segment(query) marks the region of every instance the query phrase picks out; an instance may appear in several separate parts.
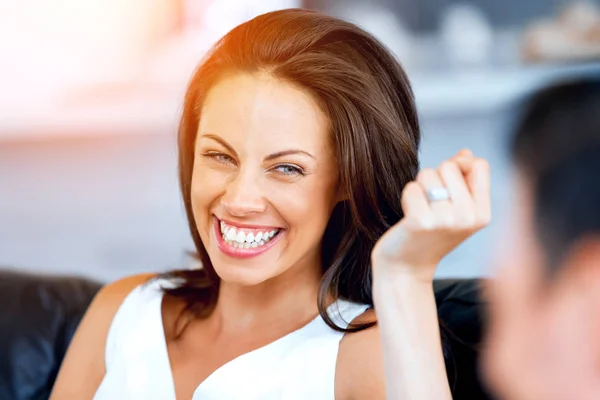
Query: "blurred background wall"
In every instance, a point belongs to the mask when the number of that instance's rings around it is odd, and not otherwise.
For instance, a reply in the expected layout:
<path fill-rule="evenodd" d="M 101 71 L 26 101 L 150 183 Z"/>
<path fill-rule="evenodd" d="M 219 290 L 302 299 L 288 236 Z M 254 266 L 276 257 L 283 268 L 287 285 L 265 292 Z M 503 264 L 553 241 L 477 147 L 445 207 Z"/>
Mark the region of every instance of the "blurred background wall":
<path fill-rule="evenodd" d="M 175 139 L 177 120 L 187 80 L 207 48 L 232 27 L 260 13 L 276 9 L 301 6 L 318 9 L 354 21 L 378 36 L 400 59 L 412 80 L 423 130 L 422 165 L 432 167 L 466 146 L 490 161 L 492 168 L 494 221 L 490 227 L 474 237 L 447 258 L 438 272 L 439 276 L 475 276 L 489 274 L 493 244 L 500 239 L 510 188 L 505 146 L 522 97 L 551 79 L 600 71 L 595 59 L 599 53 L 600 25 L 595 2 L 556 0 L 482 0 L 463 2 L 448 0 L 382 0 L 369 2 L 336 0 L 23 0 L 19 2 L 0 0 L 0 266 L 52 273 L 75 273 L 107 281 L 134 273 L 194 266 L 185 253 L 192 248 L 178 191 Z"/>

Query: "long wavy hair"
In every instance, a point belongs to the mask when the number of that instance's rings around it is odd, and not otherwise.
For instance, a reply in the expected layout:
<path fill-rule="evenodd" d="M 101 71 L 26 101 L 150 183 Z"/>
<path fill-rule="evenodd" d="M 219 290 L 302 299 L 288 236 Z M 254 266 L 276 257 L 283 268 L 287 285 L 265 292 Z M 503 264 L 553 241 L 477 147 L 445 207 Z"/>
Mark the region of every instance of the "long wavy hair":
<path fill-rule="evenodd" d="M 332 140 L 340 170 L 339 183 L 347 198 L 335 206 L 323 236 L 322 251 L 322 277 L 318 298 L 318 309 L 323 319 L 332 328 L 346 333 L 371 327 L 375 322 L 353 325 L 343 329 L 335 324 L 326 312 L 326 299 L 330 296 L 373 306 L 371 283 L 371 251 L 382 234 L 403 217 L 400 201 L 404 186 L 416 177 L 419 168 L 418 155 L 420 132 L 411 86 L 401 65 L 379 41 L 356 25 L 311 10 L 289 9 L 261 15 L 236 27 L 214 45 L 192 77 L 185 98 L 178 136 L 180 185 L 190 230 L 202 268 L 172 271 L 164 275 L 175 284 L 165 290 L 168 295 L 181 299 L 192 316 L 202 317 L 211 314 L 217 300 L 220 283 L 199 235 L 192 210 L 191 183 L 193 178 L 194 148 L 203 103 L 209 91 L 225 74 L 266 72 L 276 78 L 304 89 L 313 96 L 329 119 Z"/>

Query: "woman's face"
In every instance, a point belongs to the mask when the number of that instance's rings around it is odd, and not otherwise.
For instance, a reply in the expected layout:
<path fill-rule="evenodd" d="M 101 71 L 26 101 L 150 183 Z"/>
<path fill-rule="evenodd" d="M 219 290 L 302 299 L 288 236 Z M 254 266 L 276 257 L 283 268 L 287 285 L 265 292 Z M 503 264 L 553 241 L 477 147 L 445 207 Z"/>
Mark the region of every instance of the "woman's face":
<path fill-rule="evenodd" d="M 320 242 L 332 211 L 338 200 L 337 184 L 338 172 L 330 137 L 328 120 L 311 96 L 301 89 L 265 74 L 240 74 L 223 77 L 208 93 L 202 108 L 196 143 L 191 192 L 193 212 L 198 231 L 215 270 L 223 281 L 245 285 L 254 285 L 278 276 L 292 268 L 312 274 L 320 270 Z"/>

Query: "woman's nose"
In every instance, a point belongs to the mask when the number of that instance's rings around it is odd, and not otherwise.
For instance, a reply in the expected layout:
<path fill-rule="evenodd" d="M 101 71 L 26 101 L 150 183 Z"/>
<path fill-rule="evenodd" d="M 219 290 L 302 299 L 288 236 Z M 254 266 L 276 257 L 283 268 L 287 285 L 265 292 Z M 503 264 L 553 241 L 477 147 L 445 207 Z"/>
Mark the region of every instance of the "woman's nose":
<path fill-rule="evenodd" d="M 245 174 L 240 171 L 235 178 L 230 181 L 227 186 L 224 194 L 221 199 L 221 203 L 228 212 L 233 216 L 241 217 L 249 214 L 265 212 L 266 207 L 266 203 L 263 197 L 256 178 L 250 174 Z"/>

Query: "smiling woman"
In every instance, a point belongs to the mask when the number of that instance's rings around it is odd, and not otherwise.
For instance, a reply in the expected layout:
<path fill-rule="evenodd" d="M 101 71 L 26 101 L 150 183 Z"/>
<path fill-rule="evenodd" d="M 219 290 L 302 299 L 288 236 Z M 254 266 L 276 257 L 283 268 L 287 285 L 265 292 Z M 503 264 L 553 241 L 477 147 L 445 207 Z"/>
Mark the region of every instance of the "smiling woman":
<path fill-rule="evenodd" d="M 419 129 L 410 86 L 400 66 L 378 41 L 353 25 L 312 12 L 296 10 L 266 14 L 234 29 L 218 43 L 192 79 L 187 96 L 180 131 L 180 181 L 191 231 L 203 266 L 201 270 L 175 273 L 173 277 L 185 277 L 186 283 L 170 293 L 188 293 L 187 287 L 204 287 L 209 292 L 189 303 L 204 310 L 213 305 L 220 286 L 227 283 L 220 273 L 236 273 L 255 283 L 277 277 L 284 271 L 312 274 L 310 279 L 320 282 L 318 309 L 331 328 L 338 328 L 325 312 L 328 296 L 339 297 L 362 304 L 372 304 L 369 263 L 371 251 L 377 239 L 403 215 L 399 202 L 404 184 L 415 178 L 418 168 Z M 239 224 L 245 219 L 254 224 L 281 227 L 284 236 L 279 246 L 259 259 L 247 260 L 243 265 L 223 257 L 223 253 L 215 250 L 210 232 L 212 214 L 222 218 L 226 207 L 230 218 Z M 291 148 L 312 155 L 292 154 L 274 159 L 275 152 L 284 155 Z M 205 159 L 212 153 L 219 153 L 218 161 L 231 160 L 226 164 L 218 164 L 214 158 Z M 287 166 L 287 174 L 280 173 L 283 165 Z M 220 198 L 220 205 L 209 203 Z"/>
<path fill-rule="evenodd" d="M 73 341 L 55 388 L 55 398 L 261 399 L 365 399 L 401 398 L 442 400 L 450 397 L 432 288 L 433 273 L 440 259 L 489 220 L 488 165 L 465 150 L 435 169 L 418 171 L 419 128 L 410 85 L 400 65 L 376 39 L 355 25 L 314 12 L 294 9 L 264 14 L 235 28 L 217 43 L 192 78 L 185 99 L 179 134 L 179 170 L 182 196 L 201 268 L 169 272 L 157 277 L 132 277 L 107 286 L 98 296 Z M 443 193 L 435 198 L 426 193 Z"/>

